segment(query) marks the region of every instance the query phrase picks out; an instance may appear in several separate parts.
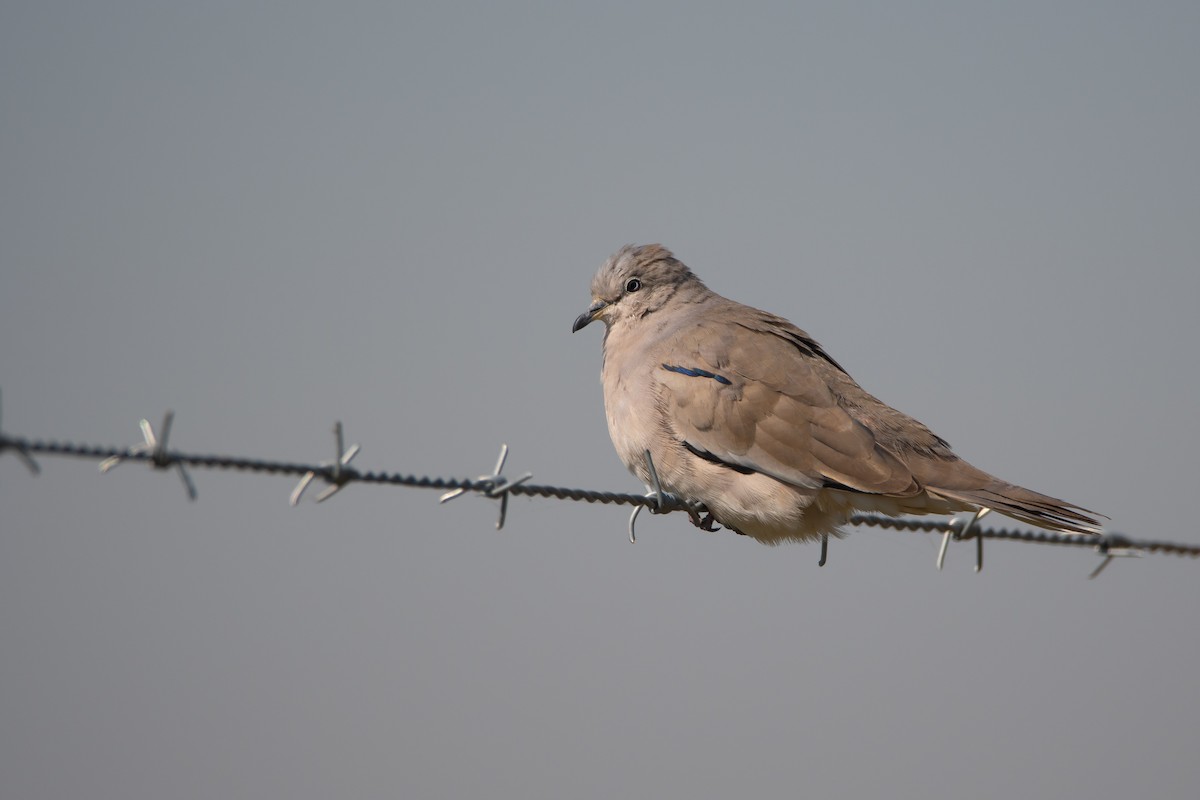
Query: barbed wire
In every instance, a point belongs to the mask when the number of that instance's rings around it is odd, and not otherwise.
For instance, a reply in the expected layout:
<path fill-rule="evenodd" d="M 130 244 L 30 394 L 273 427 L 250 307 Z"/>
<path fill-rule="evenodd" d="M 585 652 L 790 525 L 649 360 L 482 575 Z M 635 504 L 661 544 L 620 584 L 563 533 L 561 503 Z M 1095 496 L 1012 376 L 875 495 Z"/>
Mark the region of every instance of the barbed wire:
<path fill-rule="evenodd" d="M 718 530 L 702 504 L 679 498 L 660 489 L 649 452 L 646 456 L 655 488 L 646 495 L 531 484 L 532 472 L 511 481 L 502 474 L 509 448 L 503 444 L 493 472 L 470 480 L 377 471 L 361 471 L 348 465 L 359 451 L 359 444 L 345 448 L 341 422 L 335 424 L 336 459 L 315 464 L 223 455 L 207 455 L 170 450 L 167 446 L 174 413 L 168 411 L 158 432 L 144 418 L 140 423 L 144 441 L 126 448 L 12 436 L 0 431 L 0 455 L 7 451 L 15 453 L 35 475 L 41 470 L 33 455 L 46 455 L 99 461 L 102 473 L 125 461 L 148 463 L 154 470 L 176 469 L 191 501 L 198 496 L 187 467 L 302 477 L 290 496 L 290 504 L 297 505 L 310 484 L 318 479 L 327 485 L 315 498 L 318 503 L 327 499 L 351 482 L 442 490 L 441 503 L 470 492 L 501 501 L 497 530 L 505 524 L 508 496 L 528 496 L 635 507 L 628 523 L 629 540 L 636 541 L 635 522 L 643 507 L 657 514 L 685 511 L 695 524 L 707 530 Z M 976 540 L 976 571 L 982 570 L 984 539 L 1089 548 L 1104 558 L 1089 577 L 1095 578 L 1117 557 L 1157 554 L 1200 558 L 1200 544 L 1135 539 L 1119 533 L 1087 535 L 1004 528 L 982 528 L 976 523 L 987 512 L 986 508 L 969 519 L 898 518 L 867 514 L 852 514 L 848 524 L 901 531 L 943 534 L 936 566 L 941 570 L 950 540 Z M 828 540 L 826 536 L 821 543 L 820 566 L 827 562 Z"/>

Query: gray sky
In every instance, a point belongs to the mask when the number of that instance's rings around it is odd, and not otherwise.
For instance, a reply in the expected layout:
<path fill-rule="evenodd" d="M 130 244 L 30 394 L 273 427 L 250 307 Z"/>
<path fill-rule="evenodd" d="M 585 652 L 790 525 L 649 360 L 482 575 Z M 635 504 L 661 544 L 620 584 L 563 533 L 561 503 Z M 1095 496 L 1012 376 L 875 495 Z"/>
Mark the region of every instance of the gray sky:
<path fill-rule="evenodd" d="M 559 485 L 638 491 L 607 441 L 599 384 L 600 330 L 569 334 L 596 267 L 622 243 L 663 241 L 717 291 L 786 316 L 814 335 L 869 390 L 927 423 L 974 463 L 1008 479 L 1109 514 L 1114 531 L 1197 542 L 1194 510 L 1200 229 L 1200 7 L 1193 3 L 625 4 L 87 3 L 6 2 L 0 10 L 0 376 L 5 430 L 21 435 L 120 444 L 138 440 L 137 419 L 175 409 L 175 448 L 306 461 L 329 458 L 335 418 L 362 447 L 356 467 L 465 477 L 487 472 L 502 441 L 512 446 L 508 472 Z M 189 504 L 176 478 L 129 464 L 102 478 L 90 463 L 43 458 L 40 478 L 0 458 L 0 793 L 9 798 L 414 797 L 1186 797 L 1200 786 L 1199 563 L 1163 557 L 1118 562 L 1091 583 L 1094 554 L 999 543 L 975 576 L 970 546 L 952 547 L 945 572 L 935 572 L 936 538 L 862 531 L 832 546 L 829 566 L 818 570 L 816 547 L 767 548 L 730 534 L 700 534 L 681 516 L 644 518 L 637 546 L 626 543 L 624 510 L 519 498 L 496 534 L 495 503 L 471 497 L 438 507 L 434 493 L 354 485 L 327 504 L 288 508 L 289 479 L 196 471 L 200 500 Z"/>

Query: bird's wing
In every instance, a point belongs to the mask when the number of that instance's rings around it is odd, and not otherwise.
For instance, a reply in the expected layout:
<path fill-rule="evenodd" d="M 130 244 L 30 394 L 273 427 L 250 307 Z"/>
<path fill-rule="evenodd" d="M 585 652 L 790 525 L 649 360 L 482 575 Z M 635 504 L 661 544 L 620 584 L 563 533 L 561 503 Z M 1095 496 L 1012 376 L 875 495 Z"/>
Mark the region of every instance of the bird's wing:
<path fill-rule="evenodd" d="M 895 454 L 882 446 L 871 429 L 844 408 L 831 384 L 850 378 L 806 334 L 783 320 L 744 306 L 715 309 L 678 331 L 653 350 L 659 395 L 657 400 L 676 438 L 698 457 L 728 465 L 731 469 L 763 473 L 790 485 L 812 489 L 828 487 L 895 496 L 913 496 L 923 490 L 909 469 Z"/>

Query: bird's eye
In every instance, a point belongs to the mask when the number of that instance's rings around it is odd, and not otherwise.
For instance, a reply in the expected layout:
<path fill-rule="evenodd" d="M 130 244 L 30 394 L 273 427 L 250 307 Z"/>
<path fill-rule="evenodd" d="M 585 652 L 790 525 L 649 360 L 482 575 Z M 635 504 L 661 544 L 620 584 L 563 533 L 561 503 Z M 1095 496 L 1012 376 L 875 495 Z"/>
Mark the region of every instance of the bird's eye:
<path fill-rule="evenodd" d="M 641 281 L 637 278 L 630 278 L 625 285 L 625 290 L 630 293 L 638 291 L 642 286 Z"/>

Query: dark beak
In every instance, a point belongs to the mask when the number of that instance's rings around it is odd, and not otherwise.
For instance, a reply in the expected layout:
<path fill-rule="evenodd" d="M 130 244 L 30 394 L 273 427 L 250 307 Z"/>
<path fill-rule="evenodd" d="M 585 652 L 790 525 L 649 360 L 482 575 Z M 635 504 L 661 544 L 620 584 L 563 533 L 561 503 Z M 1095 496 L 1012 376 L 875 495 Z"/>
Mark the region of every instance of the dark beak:
<path fill-rule="evenodd" d="M 595 320 L 600 311 L 607 307 L 609 303 L 603 300 L 597 300 L 583 313 L 576 318 L 572 327 L 572 333 L 576 332 L 585 327 Z"/>

